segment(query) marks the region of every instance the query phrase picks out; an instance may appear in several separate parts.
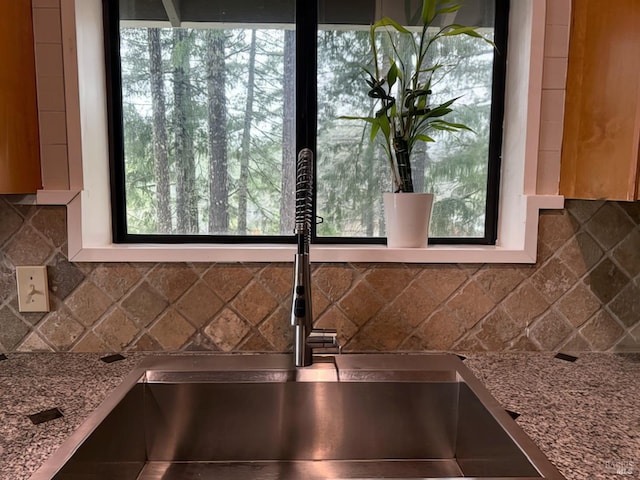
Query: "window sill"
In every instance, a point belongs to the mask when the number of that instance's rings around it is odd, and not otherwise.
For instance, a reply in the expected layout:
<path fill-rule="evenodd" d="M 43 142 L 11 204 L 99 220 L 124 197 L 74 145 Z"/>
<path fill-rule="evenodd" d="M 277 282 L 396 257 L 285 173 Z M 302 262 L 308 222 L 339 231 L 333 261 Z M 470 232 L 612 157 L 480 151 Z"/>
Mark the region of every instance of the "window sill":
<path fill-rule="evenodd" d="M 503 232 L 510 242 L 494 246 L 466 245 L 437 245 L 424 248 L 390 248 L 378 245 L 312 245 L 310 255 L 311 262 L 438 263 L 534 263 L 536 259 L 537 229 L 540 209 L 555 209 L 563 207 L 564 198 L 560 196 L 523 196 L 520 225 L 514 225 L 514 229 L 520 229 L 526 224 L 524 235 L 517 240 L 507 232 Z M 70 227 L 81 224 L 81 194 L 72 199 L 68 205 L 69 223 L 69 260 L 77 262 L 267 262 L 290 262 L 294 260 L 295 246 L 279 244 L 191 244 L 187 245 L 143 244 L 112 244 L 106 236 L 94 237 L 94 241 L 87 242 L 80 229 Z"/>

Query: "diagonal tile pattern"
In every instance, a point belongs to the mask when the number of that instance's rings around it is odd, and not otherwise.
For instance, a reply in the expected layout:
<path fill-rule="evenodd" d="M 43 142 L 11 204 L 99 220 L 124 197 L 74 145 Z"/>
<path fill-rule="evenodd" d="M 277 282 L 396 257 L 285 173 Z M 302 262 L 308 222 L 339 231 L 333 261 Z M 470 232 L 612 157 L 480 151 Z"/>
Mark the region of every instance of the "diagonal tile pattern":
<path fill-rule="evenodd" d="M 640 351 L 640 204 L 594 201 L 567 201 L 566 210 L 542 213 L 540 221 L 538 263 L 534 265 L 479 265 L 325 264 L 313 265 L 313 306 L 317 326 L 337 328 L 344 351 L 447 350 Z M 8 197 L 0 197 L 0 352 L 27 351 L 253 351 L 289 351 L 292 342 L 289 315 L 292 273 L 290 264 L 70 263 L 66 255 L 66 217 L 64 208 L 13 205 Z M 52 313 L 18 313 L 14 267 L 24 264 L 48 265 Z"/>

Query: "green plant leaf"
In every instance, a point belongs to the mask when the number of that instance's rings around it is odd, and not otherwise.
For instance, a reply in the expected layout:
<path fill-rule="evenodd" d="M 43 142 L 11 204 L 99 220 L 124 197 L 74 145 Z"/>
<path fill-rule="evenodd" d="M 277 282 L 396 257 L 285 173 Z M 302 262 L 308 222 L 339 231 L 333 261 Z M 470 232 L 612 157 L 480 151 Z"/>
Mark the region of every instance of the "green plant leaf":
<path fill-rule="evenodd" d="M 398 69 L 396 63 L 392 61 L 391 65 L 387 74 L 387 82 L 389 87 L 387 88 L 391 89 L 395 83 L 398 77 Z"/>
<path fill-rule="evenodd" d="M 419 134 L 415 136 L 416 141 L 417 140 L 420 140 L 426 142 L 435 142 L 435 139 L 427 135 L 423 134 Z"/>
<path fill-rule="evenodd" d="M 422 17 L 422 23 L 425 25 L 431 24 L 431 23 L 437 14 L 437 0 L 423 0 Z"/>
<path fill-rule="evenodd" d="M 372 123 L 370 134 L 370 141 L 373 141 L 376 137 L 380 127 L 379 122 L 378 123 L 377 121 Z"/>
<path fill-rule="evenodd" d="M 460 123 L 450 122 L 443 120 L 435 120 L 433 123 L 433 128 L 449 131 L 456 132 L 454 131 L 464 130 L 476 133 L 475 131 L 466 125 Z"/>
<path fill-rule="evenodd" d="M 447 7 L 443 7 L 438 10 L 436 14 L 437 15 L 457 12 L 462 6 L 461 4 L 457 4 L 452 6 Z"/>
<path fill-rule="evenodd" d="M 390 139 L 390 126 L 389 117 L 386 115 L 382 115 L 377 117 L 377 123 L 380 129 L 383 133 L 384 134 L 386 139 Z"/>
<path fill-rule="evenodd" d="M 385 17 L 374 23 L 371 27 L 372 37 L 375 30 L 381 27 L 390 26 L 400 32 L 409 34 L 410 31 L 389 17 Z"/>
<path fill-rule="evenodd" d="M 453 24 L 449 26 L 451 28 L 442 34 L 444 36 L 455 36 L 464 34 L 470 36 L 477 38 L 485 38 L 477 32 L 476 27 L 465 26 Z"/>

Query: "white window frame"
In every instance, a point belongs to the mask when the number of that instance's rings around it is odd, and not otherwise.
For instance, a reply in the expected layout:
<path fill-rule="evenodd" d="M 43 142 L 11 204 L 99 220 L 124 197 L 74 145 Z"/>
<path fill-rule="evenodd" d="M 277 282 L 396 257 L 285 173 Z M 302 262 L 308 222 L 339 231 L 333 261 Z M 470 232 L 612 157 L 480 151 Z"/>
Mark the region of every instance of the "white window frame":
<path fill-rule="evenodd" d="M 112 240 L 109 177 L 107 107 L 101 0 L 61 0 L 69 161 L 71 191 L 39 191 L 36 202 L 43 204 L 67 204 L 68 256 L 73 262 L 138 262 L 142 261 L 183 262 L 286 262 L 293 261 L 295 246 L 286 244 L 114 244 Z M 493 246 L 477 245 L 437 245 L 415 249 L 389 248 L 383 245 L 312 245 L 310 255 L 312 262 L 488 263 L 532 263 L 536 261 L 538 222 L 540 209 L 563 209 L 564 199 L 561 195 L 536 195 L 541 113 L 542 83 L 544 58 L 546 5 L 545 0 L 514 0 L 510 8 L 503 149 L 497 243 Z"/>

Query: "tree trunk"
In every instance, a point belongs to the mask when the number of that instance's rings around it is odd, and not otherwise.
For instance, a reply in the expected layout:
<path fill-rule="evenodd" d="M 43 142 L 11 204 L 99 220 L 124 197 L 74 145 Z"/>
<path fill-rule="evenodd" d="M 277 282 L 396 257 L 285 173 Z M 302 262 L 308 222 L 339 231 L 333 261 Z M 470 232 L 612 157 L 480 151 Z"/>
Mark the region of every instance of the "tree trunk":
<path fill-rule="evenodd" d="M 156 187 L 155 201 L 156 205 L 156 232 L 161 233 L 171 233 L 172 227 L 171 215 L 169 206 L 170 198 L 170 189 L 167 133 L 164 85 L 160 39 L 160 29 L 151 27 L 148 31 L 148 46 L 150 62 L 150 82 L 152 102 L 152 119 L 154 164 Z"/>
<path fill-rule="evenodd" d="M 295 30 L 285 30 L 284 45 L 284 53 L 283 94 L 284 98 L 283 111 L 283 137 L 281 194 L 280 209 L 280 233 L 284 235 L 293 234 L 295 218 L 295 168 L 296 160 L 295 143 L 296 139 L 295 130 L 295 36 Z"/>
<path fill-rule="evenodd" d="M 183 29 L 173 29 L 174 44 L 173 55 L 174 109 L 175 159 L 177 176 L 176 189 L 177 231 L 183 234 L 194 233 L 198 232 L 197 192 L 195 186 L 195 167 L 193 147 L 193 134 L 192 121 L 193 111 L 191 102 L 190 69 L 191 39 L 187 31 Z"/>
<path fill-rule="evenodd" d="M 214 234 L 228 234 L 228 173 L 227 140 L 226 99 L 225 45 L 226 39 L 224 31 L 215 29 L 207 30 L 206 60 L 207 76 L 208 111 L 209 175 L 209 213 L 208 232 Z"/>
<path fill-rule="evenodd" d="M 247 94 L 240 157 L 240 172 L 238 198 L 238 234 L 247 234 L 247 214 L 248 192 L 249 168 L 251 137 L 251 127 L 253 115 L 255 72 L 256 42 L 256 30 L 251 30 L 251 41 L 249 54 Z"/>

